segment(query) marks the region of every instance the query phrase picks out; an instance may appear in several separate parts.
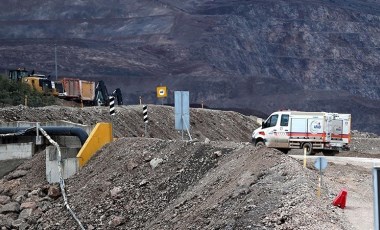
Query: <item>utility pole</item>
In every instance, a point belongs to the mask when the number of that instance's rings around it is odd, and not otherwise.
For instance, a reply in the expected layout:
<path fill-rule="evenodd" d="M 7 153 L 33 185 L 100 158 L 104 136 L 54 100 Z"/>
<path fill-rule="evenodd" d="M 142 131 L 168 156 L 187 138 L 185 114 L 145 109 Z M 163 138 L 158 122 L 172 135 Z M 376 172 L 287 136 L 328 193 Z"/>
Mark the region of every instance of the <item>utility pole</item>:
<path fill-rule="evenodd" d="M 55 80 L 57 81 L 58 80 L 57 75 L 57 49 L 55 44 Z"/>

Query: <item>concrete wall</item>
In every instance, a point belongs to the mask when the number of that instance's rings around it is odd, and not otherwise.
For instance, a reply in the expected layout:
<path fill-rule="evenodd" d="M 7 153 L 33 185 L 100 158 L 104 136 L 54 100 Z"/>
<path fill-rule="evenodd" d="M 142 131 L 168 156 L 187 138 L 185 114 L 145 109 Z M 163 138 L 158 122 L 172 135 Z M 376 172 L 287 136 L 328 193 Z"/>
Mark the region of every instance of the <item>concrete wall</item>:
<path fill-rule="evenodd" d="M 51 136 L 53 140 L 57 142 L 61 146 L 66 147 L 79 148 L 82 146 L 80 141 L 78 137 L 74 136 Z M 89 134 L 90 134 L 94 126 L 83 125 L 66 121 L 51 121 L 49 122 L 40 122 L 39 125 L 42 126 L 46 126 L 69 127 L 78 127 L 84 130 Z M 0 138 L 0 144 L 16 143 L 20 143 L 33 142 L 36 146 L 36 136 L 15 136 L 13 137 L 6 137 Z M 1 124 L 0 123 L 0 127 L 36 127 L 36 122 L 18 121 L 16 122 L 12 122 Z M 40 136 L 42 139 L 42 144 L 50 145 L 51 144 L 46 140 L 40 132 Z"/>
<path fill-rule="evenodd" d="M 89 134 L 89 138 L 81 150 L 82 146 L 78 137 L 74 136 L 51 136 L 53 140 L 57 142 L 61 148 L 62 160 L 62 169 L 63 179 L 66 179 L 75 174 L 79 170 L 80 166 L 84 165 L 101 146 L 112 141 L 112 124 L 104 123 L 97 124 L 96 126 L 87 126 L 64 121 L 55 121 L 51 122 L 42 122 L 38 124 L 41 126 L 53 126 L 62 127 L 67 126 L 72 127 L 72 126 L 81 128 Z M 59 182 L 60 178 L 59 169 L 57 159 L 57 153 L 56 148 L 49 143 L 49 141 L 41 135 L 39 136 L 42 138 L 41 145 L 36 145 L 36 136 L 19 136 L 8 138 L 0 138 L 0 160 L 5 160 L 17 158 L 20 159 L 31 158 L 37 149 L 42 149 L 46 146 L 45 152 L 46 156 L 46 178 L 49 183 L 54 183 Z M 22 122 L 17 122 L 0 124 L 3 127 L 32 127 L 36 126 L 36 122 Z"/>
<path fill-rule="evenodd" d="M 70 177 L 76 173 L 79 169 L 79 165 L 76 156 L 79 150 L 79 148 L 69 148 L 61 147 L 62 163 L 62 169 L 63 179 L 66 179 Z M 58 164 L 57 158 L 58 154 L 55 147 L 53 146 L 48 146 L 45 151 L 46 157 L 46 177 L 48 182 L 51 183 L 56 183 L 60 181 L 59 167 Z"/>
<path fill-rule="evenodd" d="M 28 159 L 32 158 L 34 151 L 34 143 L 30 142 L 28 143 L 18 143 L 4 144 L 0 144 L 0 160 L 23 159 Z"/>
<path fill-rule="evenodd" d="M 81 148 L 82 145 L 79 138 L 75 136 L 51 136 L 51 138 L 59 144 L 59 146 L 63 147 L 80 148 Z"/>

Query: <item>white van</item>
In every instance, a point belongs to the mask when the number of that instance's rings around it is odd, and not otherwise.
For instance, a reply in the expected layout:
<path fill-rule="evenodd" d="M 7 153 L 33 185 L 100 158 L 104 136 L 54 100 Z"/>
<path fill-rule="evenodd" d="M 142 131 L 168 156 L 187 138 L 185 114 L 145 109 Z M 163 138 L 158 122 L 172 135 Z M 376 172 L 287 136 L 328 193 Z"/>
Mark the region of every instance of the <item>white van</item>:
<path fill-rule="evenodd" d="M 332 154 L 337 153 L 341 150 L 348 150 L 351 137 L 351 114 L 344 114 L 320 112 L 281 111 L 272 113 L 263 123 L 261 127 L 255 130 L 252 135 L 252 142 L 257 146 L 265 146 L 278 149 L 286 154 L 291 149 L 304 149 L 307 154 L 314 154 L 321 151 L 325 154 Z"/>

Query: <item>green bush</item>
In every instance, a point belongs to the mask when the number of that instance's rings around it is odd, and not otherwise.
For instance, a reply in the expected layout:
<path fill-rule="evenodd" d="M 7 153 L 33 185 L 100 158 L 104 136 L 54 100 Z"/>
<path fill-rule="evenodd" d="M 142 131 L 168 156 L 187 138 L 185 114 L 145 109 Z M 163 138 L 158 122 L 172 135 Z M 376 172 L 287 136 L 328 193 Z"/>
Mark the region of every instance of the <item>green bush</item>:
<path fill-rule="evenodd" d="M 52 105 L 56 104 L 56 97 L 48 95 L 44 95 L 31 88 L 30 86 L 24 83 L 8 80 L 7 78 L 0 76 L 0 107 L 9 106 L 19 105 L 21 104 L 25 105 L 25 100 L 27 97 L 27 105 L 33 107 L 38 107 Z"/>

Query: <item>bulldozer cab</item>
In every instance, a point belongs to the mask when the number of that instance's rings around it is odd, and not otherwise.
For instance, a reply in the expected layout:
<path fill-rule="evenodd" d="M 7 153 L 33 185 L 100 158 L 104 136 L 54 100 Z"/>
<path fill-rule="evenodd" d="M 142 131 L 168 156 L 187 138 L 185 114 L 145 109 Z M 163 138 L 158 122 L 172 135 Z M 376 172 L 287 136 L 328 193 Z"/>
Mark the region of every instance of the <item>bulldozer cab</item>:
<path fill-rule="evenodd" d="M 13 70 L 9 70 L 8 72 L 8 76 L 9 80 L 21 81 L 22 79 L 23 78 L 28 76 L 29 75 L 28 71 L 27 71 L 24 69 L 15 69 Z"/>

